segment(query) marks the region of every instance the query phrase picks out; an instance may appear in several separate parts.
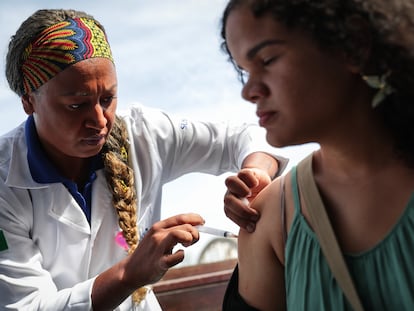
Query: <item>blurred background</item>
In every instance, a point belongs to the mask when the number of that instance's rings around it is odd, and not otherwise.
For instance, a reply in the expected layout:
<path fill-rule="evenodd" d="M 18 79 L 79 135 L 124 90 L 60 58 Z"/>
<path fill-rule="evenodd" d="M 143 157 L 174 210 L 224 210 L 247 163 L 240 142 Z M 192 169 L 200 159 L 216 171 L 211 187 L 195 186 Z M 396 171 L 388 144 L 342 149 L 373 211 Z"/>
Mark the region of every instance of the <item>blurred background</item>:
<path fill-rule="evenodd" d="M 0 67 L 0 134 L 5 133 L 26 119 L 19 98 L 9 90 L 4 74 L 6 53 L 9 40 L 23 21 L 37 9 L 48 8 L 58 8 L 84 10 L 96 18 L 105 26 L 113 52 L 117 68 L 119 88 L 118 104 L 120 111 L 137 102 L 150 106 L 163 109 L 170 113 L 193 119 L 218 121 L 245 122 L 257 123 L 254 105 L 245 102 L 240 96 L 241 86 L 233 69 L 226 56 L 220 49 L 220 17 L 227 0 L 124 0 L 116 2 L 107 0 L 93 1 L 76 0 L 66 3 L 56 0 L 1 0 L 0 5 Z M 188 212 L 197 212 L 204 217 L 208 226 L 223 229 L 237 233 L 238 227 L 227 219 L 223 210 L 223 197 L 225 192 L 224 179 L 229 175 L 213 176 L 202 174 L 189 174 L 165 186 L 163 200 L 162 218 L 179 213 Z M 220 239 L 202 232 L 200 242 L 188 248 L 182 266 L 225 259 L 236 256 L 236 241 L 232 239 Z M 318 146 L 311 144 L 274 150 L 274 152 L 289 158 L 289 168 Z M 264 131 L 259 130 L 258 135 L 264 135 Z"/>

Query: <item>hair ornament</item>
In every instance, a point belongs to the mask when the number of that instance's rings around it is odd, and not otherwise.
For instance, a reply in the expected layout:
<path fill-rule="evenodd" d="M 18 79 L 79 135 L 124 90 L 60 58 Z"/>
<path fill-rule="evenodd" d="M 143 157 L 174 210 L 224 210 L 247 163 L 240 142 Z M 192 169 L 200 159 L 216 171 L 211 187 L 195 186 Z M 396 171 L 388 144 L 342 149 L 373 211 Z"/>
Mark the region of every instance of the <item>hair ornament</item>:
<path fill-rule="evenodd" d="M 125 193 L 127 192 L 129 188 L 126 184 L 124 180 L 120 180 L 119 183 L 120 181 L 120 186 L 123 192 Z"/>
<path fill-rule="evenodd" d="M 122 146 L 120 151 L 121 157 L 124 162 L 127 162 L 128 158 L 128 154 L 126 148 L 123 146 Z"/>
<path fill-rule="evenodd" d="M 386 97 L 394 92 L 394 89 L 388 84 L 386 80 L 392 72 L 387 72 L 387 73 L 382 75 L 382 76 L 375 75 L 369 76 L 363 75 L 362 78 L 371 88 L 379 90 L 378 91 L 374 96 L 372 100 L 372 108 L 376 108 Z"/>

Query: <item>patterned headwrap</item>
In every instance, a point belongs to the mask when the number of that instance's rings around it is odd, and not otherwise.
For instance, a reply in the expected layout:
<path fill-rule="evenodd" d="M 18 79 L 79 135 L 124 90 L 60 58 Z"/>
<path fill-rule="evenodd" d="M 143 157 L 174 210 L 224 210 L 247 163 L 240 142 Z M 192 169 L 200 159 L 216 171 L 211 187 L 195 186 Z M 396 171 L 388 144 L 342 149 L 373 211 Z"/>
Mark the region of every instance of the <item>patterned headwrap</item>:
<path fill-rule="evenodd" d="M 80 61 L 91 58 L 99 57 L 108 58 L 113 62 L 111 50 L 105 34 L 102 29 L 98 26 L 94 20 L 86 18 L 69 19 L 51 26 L 42 31 L 37 39 L 28 46 L 25 51 L 25 60 L 22 67 L 23 77 L 23 94 L 26 94 L 37 89 L 42 85 L 69 66 Z"/>

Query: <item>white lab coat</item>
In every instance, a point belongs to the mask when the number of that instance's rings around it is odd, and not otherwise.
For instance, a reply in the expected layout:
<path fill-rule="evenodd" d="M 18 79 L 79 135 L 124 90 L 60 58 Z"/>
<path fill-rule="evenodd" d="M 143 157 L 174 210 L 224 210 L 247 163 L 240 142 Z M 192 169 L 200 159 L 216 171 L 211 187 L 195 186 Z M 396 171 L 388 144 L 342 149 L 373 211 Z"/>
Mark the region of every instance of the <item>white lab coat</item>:
<path fill-rule="evenodd" d="M 114 241 L 118 230 L 117 216 L 111 204 L 111 196 L 102 170 L 97 171 L 97 179 L 93 182 L 91 226 L 89 225 L 83 211 L 62 183 L 38 184 L 32 178 L 28 167 L 24 123 L 0 138 L 0 228 L 3 232 L 8 248 L 0 252 L 0 310 L 91 310 L 91 289 L 96 276 L 126 256 L 126 252 Z M 240 169 L 244 157 L 258 149 L 247 127 L 230 128 L 223 124 L 216 125 L 173 118 L 158 110 L 135 106 L 125 114 L 131 144 L 130 155 L 135 174 L 139 209 L 138 225 L 141 237 L 160 217 L 162 185 L 192 171 L 219 174 Z M 141 310 L 161 310 L 154 296 L 151 292 Z M 131 298 L 127 298 L 116 310 L 131 310 Z M 283 167 L 287 161 L 280 159 Z"/>

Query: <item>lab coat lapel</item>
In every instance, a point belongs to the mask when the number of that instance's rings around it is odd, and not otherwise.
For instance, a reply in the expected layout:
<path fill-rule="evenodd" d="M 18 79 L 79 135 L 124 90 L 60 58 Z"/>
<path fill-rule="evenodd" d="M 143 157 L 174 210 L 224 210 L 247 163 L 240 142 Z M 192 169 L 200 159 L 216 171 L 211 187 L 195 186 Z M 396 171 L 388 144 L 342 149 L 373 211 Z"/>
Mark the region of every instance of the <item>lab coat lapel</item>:
<path fill-rule="evenodd" d="M 90 234 L 90 227 L 88 222 L 80 206 L 79 205 L 64 185 L 59 183 L 50 185 L 52 191 L 47 192 L 52 194 L 48 205 L 49 207 L 49 215 L 56 219 L 60 222 L 65 224 L 78 231 Z"/>
<path fill-rule="evenodd" d="M 92 240 L 94 240 L 98 232 L 101 227 L 104 220 L 106 214 L 114 210 L 112 203 L 112 196 L 108 188 L 104 174 L 103 170 L 96 171 L 97 177 L 93 184 L 92 191 L 92 207 L 91 214 L 92 212 L 91 221 L 91 228 Z"/>

